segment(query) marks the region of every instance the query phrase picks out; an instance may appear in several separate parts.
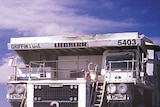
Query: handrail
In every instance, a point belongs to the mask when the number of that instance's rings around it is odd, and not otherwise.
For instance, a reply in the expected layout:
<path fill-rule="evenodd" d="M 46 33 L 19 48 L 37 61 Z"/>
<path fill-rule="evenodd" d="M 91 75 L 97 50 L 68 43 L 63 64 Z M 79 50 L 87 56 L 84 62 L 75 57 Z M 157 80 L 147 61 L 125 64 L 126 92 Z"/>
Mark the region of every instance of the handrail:
<path fill-rule="evenodd" d="M 40 78 L 39 76 L 40 74 L 40 68 L 41 68 L 46 71 L 45 72 L 47 75 L 47 79 L 63 79 L 80 78 L 85 78 L 85 72 L 89 70 L 90 71 L 98 71 L 98 65 L 91 66 L 91 65 L 94 64 L 87 60 L 54 60 L 50 61 L 31 61 L 25 68 L 23 65 L 23 68 L 19 68 L 17 64 L 17 68 L 23 73 L 20 74 L 23 74 L 16 77 L 21 79 L 18 80 L 30 80 L 35 79 L 33 80 Z M 77 66 L 72 66 L 74 64 Z M 67 65 L 68 63 L 68 67 Z M 45 79 L 44 77 L 43 79 Z M 62 75 L 62 78 L 61 77 Z"/>
<path fill-rule="evenodd" d="M 137 72 L 135 65 L 136 62 L 139 62 L 136 60 L 122 60 L 120 61 L 110 61 L 109 60 L 108 65 L 109 66 L 107 72 L 108 74 L 109 72 L 108 77 L 109 80 L 113 79 L 114 78 L 115 79 L 117 79 L 113 77 L 113 78 L 112 77 L 112 73 L 116 73 L 118 77 L 118 79 L 130 79 L 129 76 L 131 72 L 132 74 L 133 79 L 134 77 L 133 78 L 134 72 Z M 115 67 L 117 69 L 114 69 L 114 67 L 111 67 L 113 66 L 111 65 L 116 63 L 117 65 L 119 62 L 119 68 L 117 67 Z M 122 73 L 126 73 L 126 78 L 121 78 L 121 75 L 120 77 L 118 76 L 122 74 L 120 73 L 124 74 Z M 126 63 L 125 66 L 122 66 L 124 67 L 120 66 L 121 63 Z M 113 75 L 117 76 L 114 74 L 113 74 Z M 122 67 L 121 69 L 120 67 L 121 67 Z"/>
<path fill-rule="evenodd" d="M 106 78 L 105 80 L 106 76 L 106 73 L 104 76 L 103 85 L 102 94 L 100 103 L 100 107 L 102 106 L 105 93 L 106 87 Z"/>
<path fill-rule="evenodd" d="M 131 61 L 131 65 L 132 64 L 130 68 L 131 68 L 131 71 L 135 71 L 134 70 L 135 63 L 134 65 L 134 63 L 138 61 L 136 60 L 123 60 L 119 61 L 111 61 L 107 62 L 109 63 L 109 71 L 113 71 L 110 69 L 112 68 L 112 64 L 115 63 L 125 63 L 123 62 L 127 63 L 126 66 L 126 70 L 128 71 L 130 71 L 129 68 L 129 64 Z M 124 71 L 125 71 L 125 70 L 121 70 Z"/>
<path fill-rule="evenodd" d="M 22 100 L 20 106 L 20 107 L 25 107 L 26 103 L 26 99 L 27 89 L 25 89 Z M 23 105 L 24 105 L 25 106 L 23 106 Z"/>

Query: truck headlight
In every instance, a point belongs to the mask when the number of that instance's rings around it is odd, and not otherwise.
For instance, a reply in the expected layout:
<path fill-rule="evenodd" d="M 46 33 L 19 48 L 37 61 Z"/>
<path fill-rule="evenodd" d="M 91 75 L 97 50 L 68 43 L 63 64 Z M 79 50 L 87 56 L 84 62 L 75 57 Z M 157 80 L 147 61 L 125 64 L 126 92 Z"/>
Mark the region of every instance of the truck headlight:
<path fill-rule="evenodd" d="M 15 89 L 18 94 L 19 92 L 19 94 L 23 93 L 25 89 L 25 85 L 21 84 L 17 84 Z"/>
<path fill-rule="evenodd" d="M 7 92 L 10 94 L 14 93 L 15 89 L 15 86 L 12 84 L 8 84 L 7 88 Z"/>
<path fill-rule="evenodd" d="M 116 85 L 114 84 L 108 84 L 107 87 L 107 91 L 110 93 L 115 93 L 116 91 Z"/>
<path fill-rule="evenodd" d="M 117 87 L 117 91 L 122 94 L 127 92 L 128 88 L 126 84 L 119 84 Z"/>

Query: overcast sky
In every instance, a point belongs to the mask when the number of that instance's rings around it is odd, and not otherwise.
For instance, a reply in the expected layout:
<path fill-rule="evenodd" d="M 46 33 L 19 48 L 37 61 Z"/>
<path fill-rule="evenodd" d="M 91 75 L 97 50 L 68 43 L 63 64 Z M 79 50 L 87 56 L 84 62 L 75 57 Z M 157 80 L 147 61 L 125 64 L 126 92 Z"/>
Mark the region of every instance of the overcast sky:
<path fill-rule="evenodd" d="M 7 44 L 11 37 L 32 36 L 46 36 L 76 34 L 90 34 L 120 32 L 130 32 L 135 31 L 141 33 L 139 34 L 144 34 L 153 40 L 156 44 L 160 45 L 160 0 L 125 0 L 121 1 L 117 0 L 32 0 L 34 1 L 28 0 L 0 0 L 0 71 L 3 76 L 1 76 L 0 81 L 2 83 L 6 83 L 8 75 L 11 73 L 9 68 L 7 66 L 8 56 L 13 55 L 13 53 L 7 50 Z"/>

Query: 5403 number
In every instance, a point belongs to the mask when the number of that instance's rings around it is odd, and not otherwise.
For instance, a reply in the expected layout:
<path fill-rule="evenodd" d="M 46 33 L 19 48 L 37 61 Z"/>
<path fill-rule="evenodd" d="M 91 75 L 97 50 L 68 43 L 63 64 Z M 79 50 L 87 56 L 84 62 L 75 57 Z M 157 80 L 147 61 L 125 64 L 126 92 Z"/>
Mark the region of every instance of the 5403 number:
<path fill-rule="evenodd" d="M 118 40 L 118 45 L 128 46 L 132 46 L 137 45 L 137 43 L 136 39 L 129 39 L 125 40 Z"/>

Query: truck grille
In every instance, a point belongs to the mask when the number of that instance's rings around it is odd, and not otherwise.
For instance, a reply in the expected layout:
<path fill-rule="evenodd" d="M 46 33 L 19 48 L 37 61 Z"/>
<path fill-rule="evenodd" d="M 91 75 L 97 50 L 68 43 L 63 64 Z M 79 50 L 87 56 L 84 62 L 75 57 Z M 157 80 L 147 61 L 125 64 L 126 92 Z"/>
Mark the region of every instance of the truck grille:
<path fill-rule="evenodd" d="M 46 85 L 34 85 L 34 107 L 50 107 L 50 103 L 53 101 L 55 101 L 59 103 L 60 107 L 77 107 L 78 105 L 78 85 L 64 85 L 57 87 Z"/>
<path fill-rule="evenodd" d="M 78 103 L 61 103 L 60 102 L 59 107 L 78 107 Z M 50 104 L 51 103 L 36 103 L 35 102 L 34 107 L 51 107 Z M 54 107 L 54 106 L 53 105 L 53 107 Z"/>

